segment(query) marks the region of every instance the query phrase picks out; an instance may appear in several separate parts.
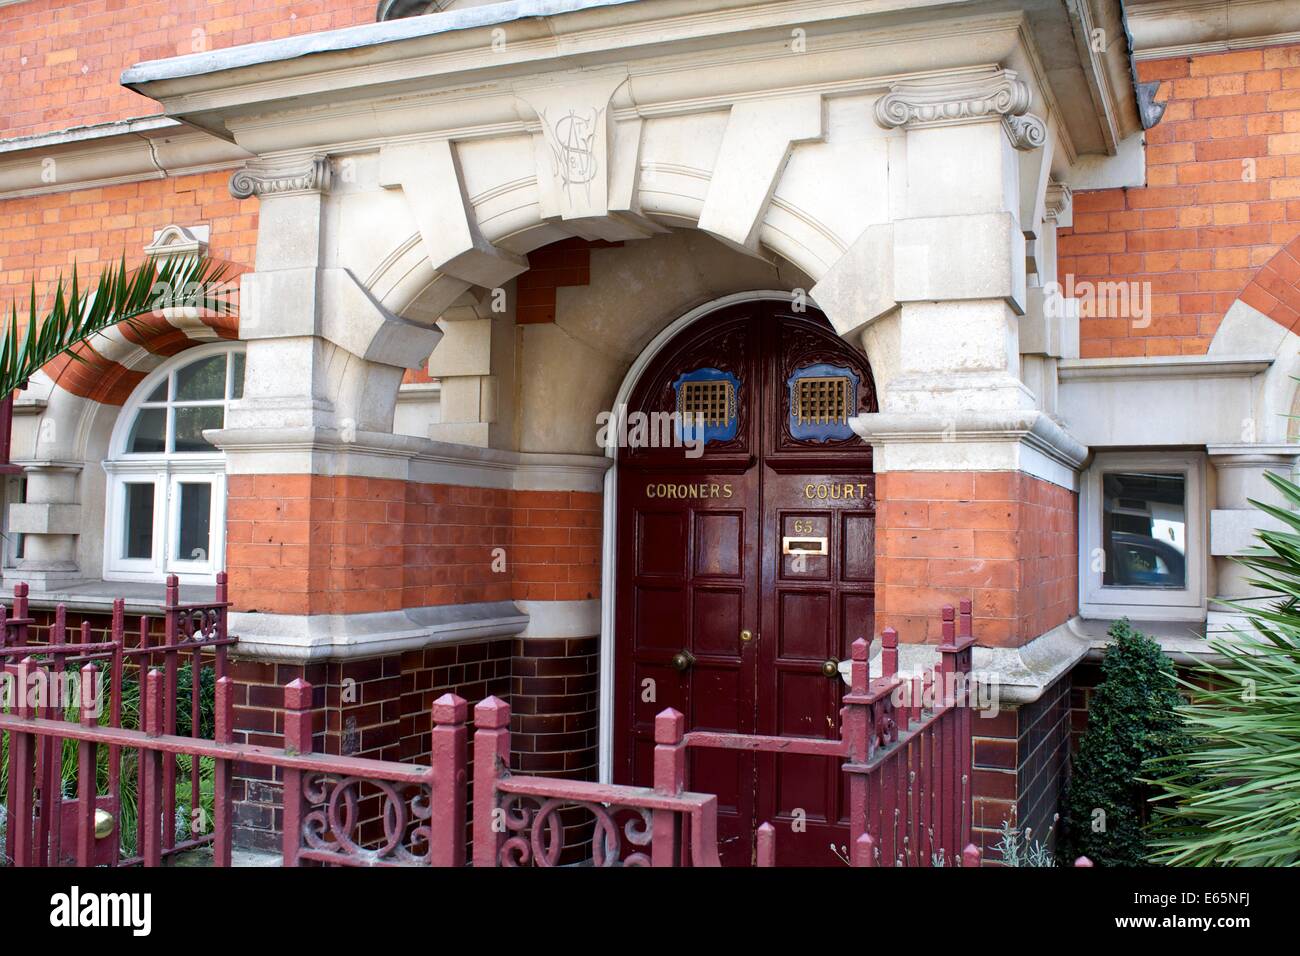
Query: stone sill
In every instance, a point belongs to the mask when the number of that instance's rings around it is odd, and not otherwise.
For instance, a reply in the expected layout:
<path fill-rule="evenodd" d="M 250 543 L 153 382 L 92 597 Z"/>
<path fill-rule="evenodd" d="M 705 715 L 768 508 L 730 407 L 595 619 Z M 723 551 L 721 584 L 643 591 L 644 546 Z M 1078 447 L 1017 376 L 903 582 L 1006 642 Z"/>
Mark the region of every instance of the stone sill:
<path fill-rule="evenodd" d="M 1204 662 L 1221 663 L 1225 659 L 1211 647 L 1210 641 L 1215 639 L 1234 644 L 1239 633 L 1252 631 L 1247 620 L 1240 614 L 1211 610 L 1204 621 L 1132 621 L 1134 628 L 1155 640 L 1175 664 L 1184 666 Z M 1095 662 L 1103 659 L 1105 647 L 1109 642 L 1106 632 L 1113 620 L 1081 619 L 1080 625 L 1089 642 L 1088 660 Z"/>

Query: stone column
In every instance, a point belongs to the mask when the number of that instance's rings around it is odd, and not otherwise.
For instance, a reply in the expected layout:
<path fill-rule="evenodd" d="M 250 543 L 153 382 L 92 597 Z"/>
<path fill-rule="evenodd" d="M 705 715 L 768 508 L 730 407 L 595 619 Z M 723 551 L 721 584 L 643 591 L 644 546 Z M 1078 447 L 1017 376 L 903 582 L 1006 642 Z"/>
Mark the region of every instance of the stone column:
<path fill-rule="evenodd" d="M 36 592 L 57 590 L 62 586 L 89 576 L 78 564 L 78 539 L 82 532 L 83 518 L 79 490 L 83 463 L 75 461 L 43 460 L 21 462 L 27 482 L 26 501 L 9 505 L 9 533 L 25 535 L 24 556 L 17 564 L 16 573 L 5 576 L 26 582 Z M 97 568 L 89 573 L 98 576 Z"/>
<path fill-rule="evenodd" d="M 1289 444 L 1234 443 L 1208 446 L 1209 460 L 1216 472 L 1214 505 L 1210 513 L 1210 553 L 1212 561 L 1211 598 L 1207 618 L 1207 632 L 1213 634 L 1248 626 L 1244 616 L 1223 602 L 1248 599 L 1262 593 L 1247 582 L 1252 573 L 1233 558 L 1259 543 L 1254 533 L 1259 530 L 1291 530 L 1279 521 L 1250 504 L 1252 499 L 1286 510 L 1290 505 L 1265 477 L 1267 471 L 1294 481 L 1300 454 L 1300 446 Z"/>
<path fill-rule="evenodd" d="M 1053 137 L 1047 125 L 1029 113 L 1032 90 L 1010 70 L 984 70 L 897 84 L 876 102 L 877 123 L 902 132 L 891 144 L 891 222 L 870 227 L 812 291 L 814 298 L 845 337 L 861 340 L 876 376 L 881 411 L 854 419 L 854 430 L 873 446 L 877 478 L 876 622 L 899 630 L 901 666 L 914 671 L 931 663 L 940 637 L 940 607 L 970 598 L 975 616 L 975 668 L 999 704 L 975 722 L 975 824 L 977 839 L 991 845 L 1004 818 L 1043 833 L 1056 807 L 1058 771 L 1069 754 L 1069 671 L 1087 649 L 1068 629 L 1078 607 L 1077 475 L 1088 450 L 1054 421 L 1054 359 L 1068 350 L 1068 331 L 1048 308 L 1046 290 L 1028 278 L 1054 275 L 1054 223 L 1045 198 Z M 1022 351 L 1032 356 L 1022 370 Z"/>

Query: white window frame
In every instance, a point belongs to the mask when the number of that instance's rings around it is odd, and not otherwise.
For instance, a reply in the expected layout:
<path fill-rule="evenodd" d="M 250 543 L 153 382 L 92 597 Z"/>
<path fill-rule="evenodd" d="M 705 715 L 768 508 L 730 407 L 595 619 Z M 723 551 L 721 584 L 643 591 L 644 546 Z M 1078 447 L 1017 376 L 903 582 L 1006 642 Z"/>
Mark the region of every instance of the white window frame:
<path fill-rule="evenodd" d="M 1124 452 L 1120 453 L 1098 453 L 1084 477 L 1081 514 L 1080 589 L 1080 610 L 1083 617 L 1110 619 L 1200 621 L 1206 616 L 1208 552 L 1205 487 L 1206 459 L 1202 452 Z M 1147 588 L 1128 588 L 1102 585 L 1103 572 L 1097 557 L 1102 556 L 1103 492 L 1103 475 L 1115 472 L 1148 472 L 1183 475 L 1185 483 L 1185 506 L 1186 526 L 1185 559 L 1186 587 L 1181 589 Z"/>
<path fill-rule="evenodd" d="M 177 574 L 182 583 L 214 584 L 216 573 L 225 568 L 225 523 L 226 497 L 225 454 L 219 451 L 133 454 L 125 451 L 132 427 L 148 396 L 172 374 L 194 362 L 219 354 L 243 353 L 239 343 L 221 342 L 185 350 L 152 372 L 136 388 L 116 422 L 110 442 L 110 456 L 103 464 L 107 477 L 103 566 L 103 580 L 162 582 L 168 574 Z M 179 484 L 189 478 L 203 478 L 213 485 L 210 517 L 209 554 L 200 562 L 175 555 L 179 532 Z M 135 482 L 154 485 L 154 519 L 152 557 L 148 559 L 130 559 L 123 556 L 126 527 L 126 486 Z M 231 388 L 228 365 L 226 396 L 222 403 L 228 412 Z M 172 415 L 169 411 L 165 435 L 172 430 Z"/>

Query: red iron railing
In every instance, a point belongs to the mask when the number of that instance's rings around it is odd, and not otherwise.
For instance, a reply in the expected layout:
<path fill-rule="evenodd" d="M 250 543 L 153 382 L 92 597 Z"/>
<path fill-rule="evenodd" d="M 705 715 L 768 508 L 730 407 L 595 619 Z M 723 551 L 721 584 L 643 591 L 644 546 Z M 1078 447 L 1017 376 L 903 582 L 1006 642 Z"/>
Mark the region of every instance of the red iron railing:
<path fill-rule="evenodd" d="M 660 713 L 655 720 L 654 787 L 649 788 L 509 774 L 509 705 L 491 696 L 475 708 L 474 763 L 474 866 L 556 866 L 564 854 L 566 829 L 560 815 L 563 810 L 578 809 L 594 819 L 591 860 L 595 866 L 719 866 L 716 831 L 717 797 L 710 794 L 693 793 L 683 789 L 686 771 L 685 716 L 671 708 Z"/>
<path fill-rule="evenodd" d="M 227 648 L 236 641 L 227 634 L 227 581 L 220 573 L 214 602 L 181 604 L 177 577 L 171 575 L 166 583 L 161 642 L 151 631 L 150 616 L 140 616 L 136 632 L 127 632 L 124 600 L 114 601 L 108 641 L 93 641 L 88 621 L 70 633 L 65 605 L 59 604 L 44 640 L 36 640 L 38 628 L 30 613 L 28 585 L 15 584 L 12 615 L 0 604 L 0 668 L 10 693 L 9 715 L 49 721 L 48 733 L 15 736 L 10 742 L 6 824 L 6 855 L 38 866 L 72 861 L 68 835 L 89 825 L 93 833 L 98 810 L 100 827 L 91 860 L 100 866 L 136 863 L 151 848 L 137 841 L 135 857 L 123 859 L 120 832 L 122 796 L 123 745 L 109 742 L 106 794 L 92 793 L 99 771 L 95 747 L 78 748 L 78 781 L 91 780 L 83 801 L 63 799 L 63 742 L 76 736 L 65 733 L 67 713 L 75 711 L 82 726 L 124 727 L 127 679 L 138 679 L 152 666 L 161 665 L 165 705 L 150 713 L 141 694 L 138 718 L 142 729 L 155 718 L 160 733 L 175 734 L 178 722 L 179 682 L 183 668 L 190 678 L 190 734 L 201 736 L 201 692 L 205 672 L 219 678 L 225 675 Z M 157 851 L 166 857 L 213 841 L 216 829 L 202 819 L 201 774 L 190 764 L 189 838 L 176 840 L 177 764 L 174 754 L 164 754 L 159 764 L 159 811 L 162 816 Z M 137 792 L 152 785 L 149 751 L 135 751 Z"/>
<path fill-rule="evenodd" d="M 859 638 L 851 648 L 850 691 L 843 698 L 840 739 L 826 739 L 702 732 L 685 734 L 687 747 L 744 750 L 769 753 L 823 756 L 844 761 L 843 770 L 849 774 L 850 864 L 854 866 L 917 866 L 948 865 L 969 845 L 971 833 L 971 726 L 974 691 L 971 674 L 972 620 L 970 601 L 962 601 L 959 616 L 951 606 L 943 608 L 939 669 L 932 667 L 911 678 L 898 675 L 898 637 L 893 627 L 882 631 L 881 677 L 869 679 L 869 641 Z M 759 866 L 775 866 L 776 829 L 767 821 L 757 831 L 756 861 Z"/>
<path fill-rule="evenodd" d="M 79 663 L 85 682 L 94 683 L 108 660 L 111 689 L 110 719 L 102 724 L 89 697 L 79 700 L 66 720 L 62 709 L 20 693 L 0 723 L 10 749 L 7 846 L 14 865 L 38 866 L 64 860 L 62 819 L 70 814 L 80 866 L 102 862 L 95 815 L 106 801 L 115 814 L 119 778 L 111 778 L 107 794 L 98 794 L 95 770 L 99 748 L 138 754 L 140 852 L 135 859 L 108 861 L 158 866 L 169 854 L 211 841 L 216 866 L 231 865 L 231 769 L 236 763 L 279 768 L 284 784 L 283 860 L 285 865 L 420 866 L 549 866 L 565 863 L 576 846 L 596 865 L 718 866 L 717 797 L 687 790 L 688 750 L 703 747 L 822 756 L 840 761 L 849 777 L 850 861 L 854 866 L 978 865 L 980 852 L 970 844 L 971 672 L 972 625 L 969 602 L 944 610 L 940 665 L 910 679 L 899 674 L 897 633 L 883 633 L 880 677 L 869 679 L 869 642 L 855 641 L 839 740 L 686 732 L 684 716 L 671 708 L 657 715 L 651 788 L 512 774 L 510 770 L 510 705 L 491 696 L 474 707 L 472 822 L 467 828 L 468 703 L 456 695 L 446 694 L 431 705 L 432 749 L 428 764 L 397 763 L 313 752 L 314 688 L 301 679 L 286 686 L 283 748 L 233 742 L 234 683 L 225 673 L 225 580 L 213 605 L 181 605 L 173 582 L 168 584 L 165 643 L 151 645 L 145 623 L 136 646 L 127 645 L 120 601 L 115 607 L 111 641 L 94 644 L 83 626 L 78 642 L 67 642 L 61 612 L 46 643 L 30 643 L 25 589 L 17 589 L 14 616 L 4 618 L 2 659 L 19 688 L 50 686 L 50 676 Z M 174 839 L 175 760 L 210 761 L 214 771 L 214 826 L 207 836 L 178 843 Z M 176 734 L 177 667 L 187 654 L 196 677 L 205 659 L 215 668 L 215 731 L 210 739 L 197 735 L 200 719 L 196 702 L 190 737 Z M 132 665 L 143 673 L 141 727 L 122 727 L 122 671 Z M 62 801 L 58 757 L 65 739 L 76 741 L 79 766 L 76 801 Z M 774 865 L 778 835 L 770 822 L 757 828 L 758 865 Z"/>

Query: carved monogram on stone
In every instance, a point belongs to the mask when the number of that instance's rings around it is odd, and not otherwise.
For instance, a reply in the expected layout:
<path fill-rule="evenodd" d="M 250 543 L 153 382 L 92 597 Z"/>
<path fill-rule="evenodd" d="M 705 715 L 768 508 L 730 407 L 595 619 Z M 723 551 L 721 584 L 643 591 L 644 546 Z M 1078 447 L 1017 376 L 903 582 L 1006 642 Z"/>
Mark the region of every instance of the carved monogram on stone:
<path fill-rule="evenodd" d="M 572 190 L 581 186 L 590 202 L 590 184 L 600 171 L 597 153 L 597 130 L 604 113 L 604 108 L 587 110 L 570 109 L 557 115 L 544 110 L 540 114 L 544 134 L 552 152 L 553 171 L 561 183 L 568 199 L 572 202 Z"/>

